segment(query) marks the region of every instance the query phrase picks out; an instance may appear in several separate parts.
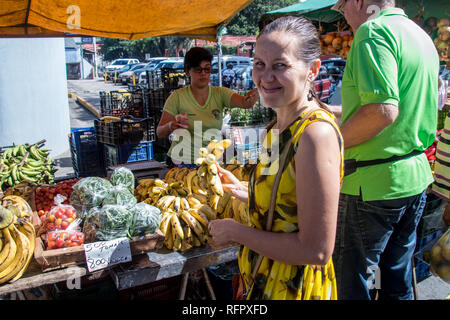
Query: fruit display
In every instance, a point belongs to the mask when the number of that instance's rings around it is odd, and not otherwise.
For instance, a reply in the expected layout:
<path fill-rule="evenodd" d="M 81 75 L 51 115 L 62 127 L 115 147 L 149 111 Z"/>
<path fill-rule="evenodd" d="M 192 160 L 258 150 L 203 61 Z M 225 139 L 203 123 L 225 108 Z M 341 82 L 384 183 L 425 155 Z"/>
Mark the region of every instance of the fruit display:
<path fill-rule="evenodd" d="M 57 194 L 55 198 L 55 206 L 47 213 L 41 217 L 42 224 L 38 231 L 38 235 L 51 231 L 58 230 L 66 230 L 72 222 L 74 222 L 77 218 L 77 214 L 74 208 L 70 205 L 64 205 L 63 203 L 66 199 L 63 195 Z"/>
<path fill-rule="evenodd" d="M 219 218 L 231 218 L 243 224 L 251 225 L 247 204 L 224 192 L 216 164 L 221 157 L 225 149 L 231 145 L 231 141 L 227 140 L 218 141 L 213 139 L 206 148 L 200 149 L 200 157 L 195 161 L 199 168 L 173 168 L 168 171 L 164 179 L 140 179 L 134 193 L 137 200 L 159 207 L 162 213 L 160 229 L 165 236 L 165 246 L 169 249 L 183 252 L 193 247 L 200 246 L 206 243 L 208 235 L 208 225 L 210 221 Z M 236 162 L 224 165 L 224 168 L 232 172 L 243 184 L 247 184 L 252 166 L 248 164 L 243 166 Z"/>
<path fill-rule="evenodd" d="M 322 54 L 326 55 L 333 54 L 340 56 L 343 59 L 347 59 L 353 40 L 354 36 L 350 33 L 332 32 L 333 33 L 328 33 L 322 36 L 321 37 L 321 46 Z"/>
<path fill-rule="evenodd" d="M 83 245 L 85 237 L 83 232 L 77 231 L 68 231 L 54 230 L 56 231 L 51 231 L 47 233 L 46 238 L 46 244 L 47 250 L 58 249 L 70 247 L 74 247 Z"/>
<path fill-rule="evenodd" d="M 5 150 L 0 156 L 0 190 L 5 190 L 5 189 L 19 184 L 23 181 L 29 181 L 40 184 L 46 183 L 51 185 L 54 181 L 54 175 L 55 169 L 52 161 L 49 155 L 49 149 L 42 149 L 44 142 L 40 142 L 32 145 L 28 144 L 15 145 L 12 147 Z"/>
<path fill-rule="evenodd" d="M 176 251 L 184 251 L 196 246 L 200 246 L 206 243 L 207 239 L 208 225 L 209 221 L 216 219 L 216 214 L 212 208 L 207 205 L 208 198 L 205 191 L 196 187 L 196 191 L 201 190 L 202 193 L 192 193 L 193 182 L 193 178 L 197 177 L 197 169 L 190 169 L 185 168 L 181 169 L 174 168 L 166 174 L 177 175 L 178 182 L 172 182 L 168 183 L 160 179 L 141 179 L 136 187 L 135 194 L 139 201 L 146 203 L 153 204 L 161 210 L 162 214 L 159 227 L 161 232 L 165 235 L 165 239 L 164 243 L 167 248 Z"/>
<path fill-rule="evenodd" d="M 210 196 L 209 203 L 211 207 L 214 211 L 217 211 L 220 198 L 223 197 L 224 193 L 221 181 L 218 172 L 216 161 L 222 158 L 224 152 L 231 144 L 231 140 L 227 139 L 221 141 L 211 140 L 206 148 L 199 148 L 200 158 L 196 159 L 196 165 L 198 165 L 197 174 L 199 178 L 199 183 Z"/>
<path fill-rule="evenodd" d="M 429 253 L 429 259 L 430 269 L 442 279 L 450 284 L 450 229 L 448 229 L 439 239 L 431 249 Z"/>
<path fill-rule="evenodd" d="M 429 17 L 423 22 L 422 20 L 416 21 L 430 36 L 433 40 L 439 55 L 441 61 L 448 61 L 448 54 L 450 38 L 450 20 L 446 17 L 439 19 L 435 17 Z"/>
<path fill-rule="evenodd" d="M 0 284 L 8 282 L 13 282 L 22 277 L 28 266 L 33 256 L 35 245 L 35 230 L 32 224 L 26 219 L 17 217 L 17 214 L 13 212 L 8 208 L 0 206 Z M 25 216 L 29 213 L 27 212 L 18 214 L 21 216 Z"/>
<path fill-rule="evenodd" d="M 38 185 L 30 181 L 26 180 L 27 181 L 23 181 L 17 185 L 8 188 L 2 193 L 0 190 L 0 200 L 5 196 L 10 196 L 12 195 L 19 196 L 24 199 L 24 200 L 30 204 L 31 204 L 33 200 L 32 200 L 34 193 L 34 191 L 37 186 Z"/>
<path fill-rule="evenodd" d="M 323 55 L 338 55 L 343 59 L 347 59 L 350 48 L 354 37 L 350 27 L 345 21 L 338 21 L 336 25 L 337 31 L 323 34 L 323 26 L 319 26 L 318 31 L 320 35 L 321 51 Z"/>
<path fill-rule="evenodd" d="M 39 216 L 41 217 L 45 215 L 50 211 L 54 204 L 55 196 L 59 194 L 67 198 L 61 203 L 65 204 L 69 204 L 69 200 L 73 191 L 73 185 L 81 179 L 69 179 L 67 180 L 61 181 L 53 185 L 42 185 L 35 189 L 35 205 Z"/>
<path fill-rule="evenodd" d="M 6 196 L 1 199 L 0 204 L 14 214 L 16 218 L 24 219 L 25 220 L 29 222 L 31 222 L 33 213 L 33 211 L 31 207 L 27 201 L 23 198 L 19 196 L 13 195 L 9 195 L 7 196 Z"/>

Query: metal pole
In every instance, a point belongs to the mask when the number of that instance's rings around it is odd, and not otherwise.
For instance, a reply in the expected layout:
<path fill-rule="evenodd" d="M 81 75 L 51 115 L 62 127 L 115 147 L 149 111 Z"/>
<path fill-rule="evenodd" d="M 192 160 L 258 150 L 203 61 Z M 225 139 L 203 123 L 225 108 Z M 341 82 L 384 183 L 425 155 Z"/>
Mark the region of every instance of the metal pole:
<path fill-rule="evenodd" d="M 94 76 L 96 79 L 97 75 L 97 62 L 96 45 L 96 37 L 93 37 L 93 43 L 94 59 Z"/>
<path fill-rule="evenodd" d="M 80 44 L 81 54 L 81 74 L 83 80 L 85 76 L 84 75 L 84 56 L 82 43 Z"/>
<path fill-rule="evenodd" d="M 218 49 L 219 47 L 218 54 L 218 67 L 219 83 L 220 88 L 222 85 L 222 63 L 221 65 L 222 59 L 222 45 L 221 41 L 222 37 L 221 32 L 219 32 L 218 39 Z"/>

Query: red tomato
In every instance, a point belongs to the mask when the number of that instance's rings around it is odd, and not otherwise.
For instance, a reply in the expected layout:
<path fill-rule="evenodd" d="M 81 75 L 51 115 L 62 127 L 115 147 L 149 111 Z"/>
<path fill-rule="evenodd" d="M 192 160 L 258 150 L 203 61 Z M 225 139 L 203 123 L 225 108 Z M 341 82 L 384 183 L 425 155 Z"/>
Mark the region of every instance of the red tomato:
<path fill-rule="evenodd" d="M 56 233 L 54 232 L 48 232 L 47 235 L 47 240 L 50 241 L 55 241 L 57 237 L 56 238 Z"/>
<path fill-rule="evenodd" d="M 47 249 L 52 249 L 56 248 L 56 242 L 53 240 L 49 241 L 48 241 L 47 245 Z"/>
<path fill-rule="evenodd" d="M 77 234 L 77 238 L 79 243 L 82 244 L 84 243 L 84 238 L 85 238 L 84 234 L 80 232 L 80 233 Z"/>
<path fill-rule="evenodd" d="M 58 248 L 62 248 L 64 246 L 65 242 L 65 241 L 61 239 L 57 239 L 55 243 L 56 243 L 56 247 Z"/>
<path fill-rule="evenodd" d="M 55 217 L 59 219 L 62 219 L 64 216 L 60 210 L 59 210 L 55 212 Z"/>
<path fill-rule="evenodd" d="M 55 229 L 55 225 L 52 223 L 47 223 L 46 226 L 46 230 L 54 230 Z"/>
<path fill-rule="evenodd" d="M 69 222 L 65 220 L 61 222 L 61 226 L 63 229 L 67 229 L 68 225 L 69 227 Z"/>
<path fill-rule="evenodd" d="M 77 237 L 76 234 L 69 234 L 69 240 L 73 242 L 75 241 L 76 242 L 77 241 Z"/>

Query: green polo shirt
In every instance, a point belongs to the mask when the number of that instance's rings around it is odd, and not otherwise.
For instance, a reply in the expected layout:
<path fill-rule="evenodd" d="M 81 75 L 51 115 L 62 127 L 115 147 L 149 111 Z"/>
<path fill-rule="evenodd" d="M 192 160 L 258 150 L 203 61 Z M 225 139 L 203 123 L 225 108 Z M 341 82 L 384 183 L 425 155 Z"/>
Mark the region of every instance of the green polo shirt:
<path fill-rule="evenodd" d="M 345 159 L 367 160 L 384 159 L 396 155 L 405 155 L 414 150 L 424 151 L 434 141 L 437 124 L 438 81 L 439 59 L 433 42 L 427 34 L 404 14 L 403 10 L 396 8 L 381 10 L 377 16 L 363 24 L 356 32 L 348 58 L 342 82 L 342 121 L 343 125 L 361 106 L 374 103 L 392 104 L 399 108 L 398 118 L 373 139 L 345 150 Z M 415 195 L 423 191 L 434 180 L 426 156 L 422 154 L 408 159 L 362 168 L 344 178 L 341 192 L 350 195 L 361 195 L 364 201 L 395 199 Z"/>
<path fill-rule="evenodd" d="M 169 150 L 168 154 L 174 162 L 194 163 L 195 159 L 200 158 L 198 150 L 203 146 L 207 146 L 210 140 L 216 139 L 221 141 L 222 137 L 221 133 L 223 114 L 223 109 L 230 106 L 231 96 L 235 93 L 231 89 L 220 87 L 209 86 L 209 94 L 206 102 L 203 106 L 199 104 L 193 95 L 190 86 L 186 86 L 173 92 L 166 101 L 164 108 L 165 111 L 174 116 L 181 113 L 186 113 L 189 120 L 189 129 L 179 129 L 175 130 L 171 146 Z"/>

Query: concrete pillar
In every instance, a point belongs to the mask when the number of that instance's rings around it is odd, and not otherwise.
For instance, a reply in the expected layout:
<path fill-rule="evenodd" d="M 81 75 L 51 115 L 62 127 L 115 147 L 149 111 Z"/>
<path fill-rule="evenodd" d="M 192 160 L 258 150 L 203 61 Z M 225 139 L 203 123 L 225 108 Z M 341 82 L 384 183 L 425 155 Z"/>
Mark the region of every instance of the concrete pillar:
<path fill-rule="evenodd" d="M 43 139 L 47 140 L 45 147 L 52 150 L 50 156 L 53 158 L 69 150 L 68 137 L 70 130 L 70 120 L 66 72 L 64 38 L 37 38 L 35 39 L 0 39 L 0 146 L 8 146 L 13 144 L 34 143 Z"/>

